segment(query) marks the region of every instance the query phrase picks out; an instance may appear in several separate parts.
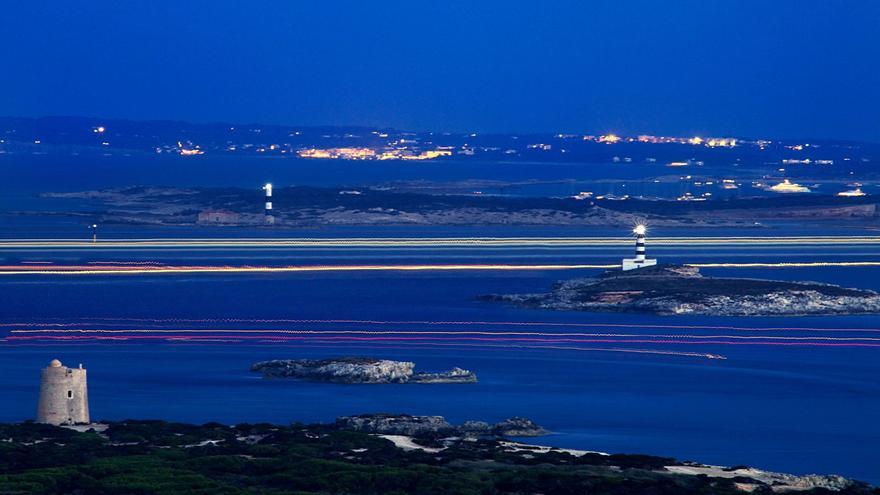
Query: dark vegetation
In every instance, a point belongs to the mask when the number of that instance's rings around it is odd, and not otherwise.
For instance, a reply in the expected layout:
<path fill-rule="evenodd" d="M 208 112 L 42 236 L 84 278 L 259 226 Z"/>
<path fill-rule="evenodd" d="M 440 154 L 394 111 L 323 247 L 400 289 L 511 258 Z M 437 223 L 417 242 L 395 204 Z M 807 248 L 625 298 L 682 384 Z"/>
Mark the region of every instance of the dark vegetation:
<path fill-rule="evenodd" d="M 701 476 L 681 476 L 657 471 L 673 459 L 636 455 L 588 455 L 577 457 L 561 452 L 505 452 L 495 440 L 460 442 L 439 453 L 399 450 L 389 441 L 363 433 L 342 431 L 326 425 L 294 425 L 244 424 L 231 427 L 218 424 L 191 425 L 158 421 L 129 421 L 110 424 L 104 433 L 79 433 L 66 429 L 30 423 L 0 426 L 0 494 L 306 494 L 329 493 L 388 494 L 469 494 L 534 493 L 557 494 L 732 494 L 737 492 L 732 481 Z M 847 494 L 879 494 L 863 485 L 841 492 Z"/>

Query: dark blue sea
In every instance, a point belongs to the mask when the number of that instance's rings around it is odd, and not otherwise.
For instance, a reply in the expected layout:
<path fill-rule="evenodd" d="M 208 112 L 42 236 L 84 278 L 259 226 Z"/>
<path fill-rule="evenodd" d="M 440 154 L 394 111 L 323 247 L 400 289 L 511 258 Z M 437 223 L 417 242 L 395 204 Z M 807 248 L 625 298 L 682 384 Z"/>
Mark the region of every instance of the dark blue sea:
<path fill-rule="evenodd" d="M 590 450 L 656 454 L 721 465 L 741 464 L 791 473 L 835 473 L 880 484 L 880 346 L 880 325 L 875 317 L 726 318 L 553 312 L 517 308 L 477 299 L 482 294 L 546 291 L 556 280 L 597 274 L 598 269 L 458 272 L 313 272 L 307 273 L 69 276 L 24 275 L 0 277 L 0 373 L 0 421 L 25 421 L 35 414 L 39 372 L 52 358 L 88 367 L 92 419 L 156 418 L 191 422 L 328 422 L 340 415 L 382 411 L 442 415 L 455 422 L 471 419 L 495 421 L 514 415 L 530 417 L 554 433 L 536 443 Z M 261 265 L 320 264 L 431 264 L 454 263 L 567 264 L 612 263 L 629 254 L 611 246 L 570 248 L 242 249 L 119 251 L 1 251 L 2 264 L 49 262 L 64 264 L 139 261 L 174 264 Z M 247 369 L 255 360 L 328 356 L 363 355 L 414 361 L 419 369 L 440 370 L 458 366 L 476 371 L 480 382 L 473 385 L 337 385 L 263 379 Z M 610 235 L 608 231 L 583 232 L 572 229 L 323 229 L 319 231 L 253 232 L 106 226 L 105 238 L 271 236 L 297 237 L 544 236 Z M 873 249 L 853 246 L 657 247 L 650 253 L 668 262 L 877 260 Z M 706 274 L 817 281 L 880 290 L 880 268 L 707 269 Z M 83 235 L 77 219 L 7 216 L 2 216 L 1 237 L 64 238 Z M 380 333 L 363 340 L 310 340 L 251 338 L 244 330 L 430 332 L 430 339 L 382 340 Z M 125 340 L 41 340 L 15 331 L 25 329 L 138 330 Z M 71 177 L 67 190 L 147 182 L 149 173 L 113 170 L 104 164 L 96 168 L 105 176 Z M 157 330 L 226 330 L 230 337 L 201 342 L 157 338 Z M 466 340 L 447 333 L 460 330 L 530 332 L 529 340 Z M 11 183 L 26 184 L 31 192 L 44 187 L 35 183 L 47 170 L 17 170 Z M 763 235 L 803 234 L 801 226 L 789 225 Z M 67 179 L 47 176 L 45 190 L 57 190 Z M 540 339 L 571 333 L 586 334 L 550 344 Z M 775 344 L 740 337 L 778 336 Z M 695 231 L 690 235 L 727 235 L 744 233 Z M 246 181 L 275 180 L 270 171 Z M 29 192 L 20 195 L 39 206 L 40 200 Z M 176 180 L 173 174 L 154 180 L 167 184 Z"/>

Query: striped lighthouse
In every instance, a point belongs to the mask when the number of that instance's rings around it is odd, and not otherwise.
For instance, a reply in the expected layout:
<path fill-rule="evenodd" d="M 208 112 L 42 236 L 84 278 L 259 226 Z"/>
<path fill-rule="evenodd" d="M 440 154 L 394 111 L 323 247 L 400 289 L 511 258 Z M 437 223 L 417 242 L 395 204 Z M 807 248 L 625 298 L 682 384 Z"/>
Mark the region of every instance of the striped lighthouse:
<path fill-rule="evenodd" d="M 657 259 L 648 259 L 646 256 L 646 226 L 639 224 L 633 230 L 633 232 L 636 236 L 635 258 L 627 258 L 622 260 L 622 270 L 627 271 L 639 268 L 657 265 Z"/>
<path fill-rule="evenodd" d="M 265 201 L 264 216 L 266 224 L 274 224 L 274 219 L 272 201 L 272 193 L 273 187 L 271 183 L 267 183 L 262 187 L 265 192 Z"/>
<path fill-rule="evenodd" d="M 636 261 L 644 261 L 646 258 L 645 235 L 645 229 L 643 225 L 639 225 L 633 230 L 636 235 L 636 252 L 635 250 L 636 257 Z"/>

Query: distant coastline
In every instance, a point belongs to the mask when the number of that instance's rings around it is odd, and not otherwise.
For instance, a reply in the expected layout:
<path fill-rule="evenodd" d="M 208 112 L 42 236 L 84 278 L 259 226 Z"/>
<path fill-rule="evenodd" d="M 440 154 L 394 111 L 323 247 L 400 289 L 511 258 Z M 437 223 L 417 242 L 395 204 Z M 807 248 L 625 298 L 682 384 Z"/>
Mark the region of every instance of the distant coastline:
<path fill-rule="evenodd" d="M 644 134 L 620 135 L 609 133 L 453 133 L 440 130 L 418 132 L 380 127 L 271 125 L 255 123 L 216 123 L 204 124 L 176 121 L 138 121 L 90 117 L 54 116 L 41 118 L 0 117 L 0 155 L 21 155 L 102 156 L 108 154 L 143 156 L 168 155 L 197 160 L 203 156 L 249 156 L 319 160 L 384 161 L 440 161 L 453 159 L 474 162 L 548 163 L 616 163 L 623 167 L 640 166 L 680 169 L 723 166 L 744 163 L 764 164 L 770 171 L 781 165 L 820 167 L 851 166 L 856 163 L 876 166 L 880 148 L 878 143 L 824 139 L 803 140 L 781 139 L 770 136 L 669 136 Z"/>
<path fill-rule="evenodd" d="M 283 227 L 304 227 L 328 225 L 462 226 L 467 225 L 612 226 L 631 225 L 639 219 L 647 220 L 655 227 L 717 227 L 760 228 L 764 221 L 820 221 L 869 222 L 877 220 L 879 197 L 802 196 L 798 197 L 744 198 L 740 200 L 692 202 L 638 199 L 529 197 L 450 193 L 431 194 L 404 187 L 275 187 L 273 217 L 273 225 Z M 101 223 L 164 226 L 184 226 L 191 225 L 225 227 L 265 225 L 260 189 L 140 187 L 42 194 L 46 199 L 88 201 L 95 208 L 87 215 Z M 32 214 L 47 215 L 53 212 L 41 211 Z M 78 215 L 59 211 L 58 215 Z"/>

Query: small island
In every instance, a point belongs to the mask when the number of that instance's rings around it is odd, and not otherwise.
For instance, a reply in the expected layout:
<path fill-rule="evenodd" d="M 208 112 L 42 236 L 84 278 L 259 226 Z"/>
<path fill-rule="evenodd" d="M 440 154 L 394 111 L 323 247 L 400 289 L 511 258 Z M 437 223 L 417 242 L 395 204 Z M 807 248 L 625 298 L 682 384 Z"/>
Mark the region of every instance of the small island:
<path fill-rule="evenodd" d="M 397 361 L 365 357 L 340 357 L 342 358 L 316 359 L 273 360 L 258 362 L 251 366 L 251 371 L 262 373 L 265 378 L 293 378 L 314 381 L 349 384 L 429 384 L 452 383 L 477 383 L 477 378 L 474 372 L 456 367 L 448 371 L 434 373 L 414 372 L 415 362 Z"/>
<path fill-rule="evenodd" d="M 482 300 L 507 302 L 523 307 L 544 309 L 607 312 L 637 312 L 664 315 L 763 316 L 804 316 L 872 314 L 880 313 L 880 296 L 877 292 L 814 282 L 800 282 L 739 278 L 705 277 L 696 267 L 676 265 L 659 265 L 628 271 L 612 270 L 594 278 L 577 279 L 559 282 L 548 293 L 528 294 L 497 294 L 481 296 Z"/>

